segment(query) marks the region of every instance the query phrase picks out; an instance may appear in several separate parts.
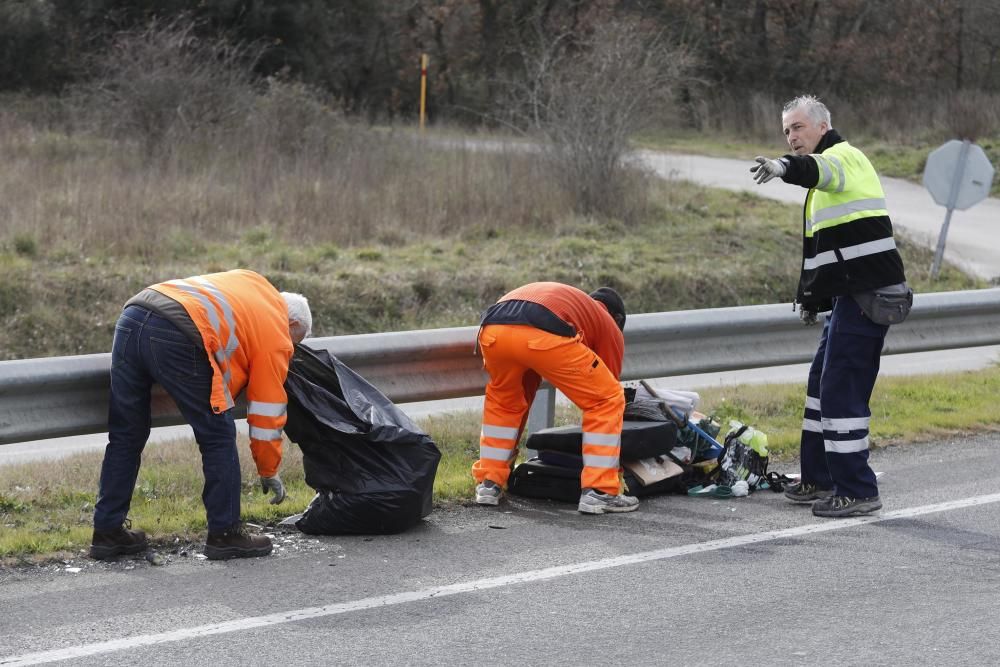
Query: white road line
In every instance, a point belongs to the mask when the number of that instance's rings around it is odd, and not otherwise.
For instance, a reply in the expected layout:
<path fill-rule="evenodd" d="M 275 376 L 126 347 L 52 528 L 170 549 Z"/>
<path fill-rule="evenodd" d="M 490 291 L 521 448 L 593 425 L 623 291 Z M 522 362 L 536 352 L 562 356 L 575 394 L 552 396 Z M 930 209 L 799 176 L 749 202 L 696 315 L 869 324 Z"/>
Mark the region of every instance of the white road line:
<path fill-rule="evenodd" d="M 592 561 L 560 566 L 432 588 L 396 593 L 318 607 L 314 607 L 187 628 L 54 650 L 0 658 L 0 665 L 34 665 L 90 656 L 177 641 L 187 641 L 204 637 L 337 615 L 471 592 L 660 560 L 812 534 L 836 531 L 861 525 L 900 519 L 1000 502 L 1000 493 L 996 493 L 882 513 L 881 515 L 829 520 L 807 525 L 733 537 Z"/>

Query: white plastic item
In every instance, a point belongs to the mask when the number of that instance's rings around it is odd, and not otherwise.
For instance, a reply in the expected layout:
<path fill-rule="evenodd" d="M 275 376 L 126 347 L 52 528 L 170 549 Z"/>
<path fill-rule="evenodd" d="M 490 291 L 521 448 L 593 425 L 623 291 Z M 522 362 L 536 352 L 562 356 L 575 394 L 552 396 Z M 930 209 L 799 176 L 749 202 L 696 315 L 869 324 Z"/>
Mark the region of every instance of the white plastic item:
<path fill-rule="evenodd" d="M 685 416 L 690 415 L 697 407 L 700 401 L 700 395 L 696 392 L 653 387 L 649 382 L 643 380 L 637 388 L 636 397 L 660 399 L 677 412 Z"/>

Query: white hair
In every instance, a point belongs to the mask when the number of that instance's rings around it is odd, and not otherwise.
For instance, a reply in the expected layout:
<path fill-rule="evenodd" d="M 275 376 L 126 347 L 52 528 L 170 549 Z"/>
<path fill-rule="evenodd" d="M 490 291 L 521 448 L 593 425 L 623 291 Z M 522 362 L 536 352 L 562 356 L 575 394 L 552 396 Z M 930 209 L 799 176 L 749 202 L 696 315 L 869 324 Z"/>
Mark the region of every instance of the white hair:
<path fill-rule="evenodd" d="M 309 337 L 312 331 L 312 317 L 310 308 L 307 299 L 303 295 L 296 293 L 280 292 L 286 303 L 290 329 L 296 329 L 302 334 L 302 338 Z"/>
<path fill-rule="evenodd" d="M 818 125 L 818 124 L 825 121 L 828 127 L 832 127 L 831 115 L 827 107 L 816 97 L 812 95 L 801 95 L 791 100 L 784 105 L 782 113 L 782 118 L 792 111 L 798 108 L 803 108 L 811 120 Z"/>

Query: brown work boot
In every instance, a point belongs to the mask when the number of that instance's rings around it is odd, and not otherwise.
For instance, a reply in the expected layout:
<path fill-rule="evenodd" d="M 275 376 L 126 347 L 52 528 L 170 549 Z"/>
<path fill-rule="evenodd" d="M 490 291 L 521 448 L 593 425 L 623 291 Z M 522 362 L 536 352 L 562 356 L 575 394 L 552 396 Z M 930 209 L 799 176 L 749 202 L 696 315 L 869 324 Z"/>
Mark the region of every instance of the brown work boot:
<path fill-rule="evenodd" d="M 106 560 L 115 558 L 120 555 L 135 554 L 145 551 L 149 546 L 145 533 L 140 530 L 130 530 L 131 523 L 127 518 L 123 525 L 116 529 L 108 531 L 94 530 L 89 555 L 93 558 L 99 560 Z"/>
<path fill-rule="evenodd" d="M 225 531 L 214 533 L 209 531 L 204 552 L 207 558 L 213 560 L 221 560 L 237 558 L 259 557 L 269 555 L 272 550 L 272 543 L 267 536 L 249 534 L 244 524 L 240 522 L 235 524 Z"/>

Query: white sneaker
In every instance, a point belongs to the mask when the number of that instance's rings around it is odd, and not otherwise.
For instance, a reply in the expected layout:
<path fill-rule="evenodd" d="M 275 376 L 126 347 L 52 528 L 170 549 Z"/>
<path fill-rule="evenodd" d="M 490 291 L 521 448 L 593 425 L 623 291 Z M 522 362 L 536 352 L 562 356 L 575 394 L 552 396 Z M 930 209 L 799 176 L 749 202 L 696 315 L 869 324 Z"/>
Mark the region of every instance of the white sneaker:
<path fill-rule="evenodd" d="M 488 479 L 476 486 L 476 495 L 475 502 L 481 505 L 498 506 L 502 494 L 502 490 L 500 486 L 489 480 Z"/>
<path fill-rule="evenodd" d="M 588 514 L 621 513 L 638 510 L 639 502 L 636 497 L 624 495 L 610 495 L 591 489 L 584 489 L 580 497 L 578 508 L 578 512 Z"/>

